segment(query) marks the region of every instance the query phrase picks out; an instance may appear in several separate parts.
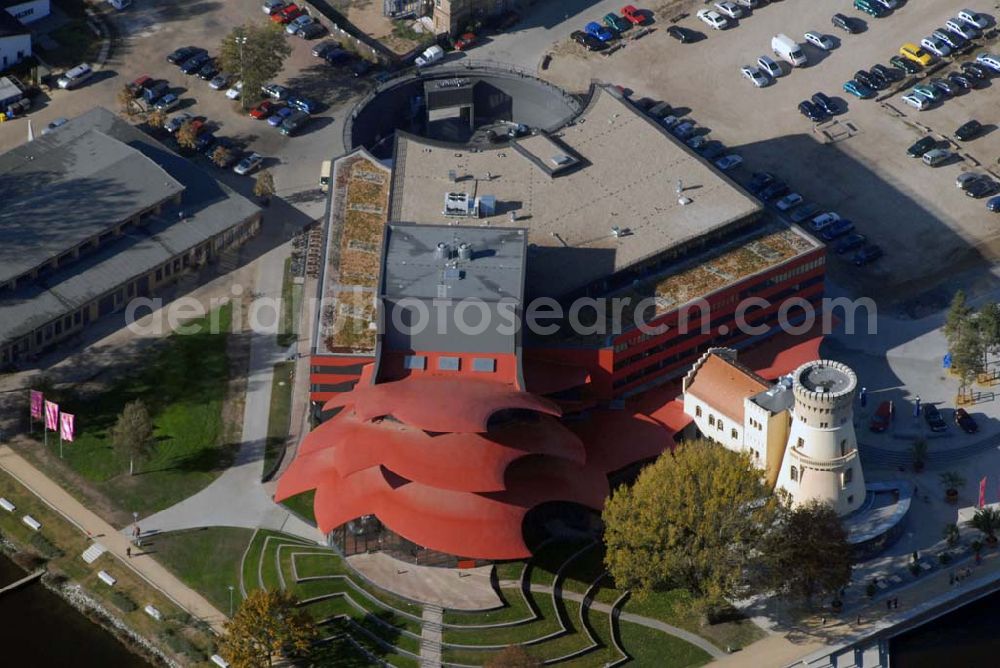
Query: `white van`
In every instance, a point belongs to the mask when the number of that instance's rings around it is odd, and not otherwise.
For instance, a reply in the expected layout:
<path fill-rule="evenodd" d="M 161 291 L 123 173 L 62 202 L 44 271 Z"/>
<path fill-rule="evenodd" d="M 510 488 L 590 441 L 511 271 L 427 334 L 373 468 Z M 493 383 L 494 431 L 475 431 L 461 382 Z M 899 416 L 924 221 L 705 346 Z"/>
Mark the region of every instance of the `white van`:
<path fill-rule="evenodd" d="M 779 57 L 791 64 L 793 67 L 802 66 L 807 63 L 807 59 L 801 47 L 796 41 L 784 34 L 780 34 L 773 37 L 771 44 L 773 52 Z"/>
<path fill-rule="evenodd" d="M 319 182 L 323 193 L 328 192 L 331 169 L 331 160 L 326 160 L 322 162 Z"/>
<path fill-rule="evenodd" d="M 81 85 L 91 77 L 94 72 L 89 64 L 83 63 L 71 69 L 58 78 L 57 83 L 58 87 L 62 89 L 71 89 Z"/>
<path fill-rule="evenodd" d="M 444 58 L 444 50 L 439 46 L 435 45 L 426 49 L 421 55 L 416 58 L 415 63 L 417 67 L 426 67 Z"/>

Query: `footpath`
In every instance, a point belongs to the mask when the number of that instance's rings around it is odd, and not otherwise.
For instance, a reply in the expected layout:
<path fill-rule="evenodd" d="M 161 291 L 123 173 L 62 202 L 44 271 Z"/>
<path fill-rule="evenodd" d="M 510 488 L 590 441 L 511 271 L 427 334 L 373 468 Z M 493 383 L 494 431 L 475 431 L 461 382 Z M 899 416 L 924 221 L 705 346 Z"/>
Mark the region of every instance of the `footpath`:
<path fill-rule="evenodd" d="M 206 621 L 218 633 L 222 634 L 225 615 L 195 591 L 187 586 L 150 556 L 142 555 L 141 550 L 133 552 L 131 559 L 127 557 L 126 551 L 131 545 L 128 538 L 87 508 L 7 446 L 0 446 L 0 467 L 60 515 L 94 540 L 98 540 L 106 549 L 120 561 L 122 566 L 130 569 L 149 584 L 192 615 Z"/>

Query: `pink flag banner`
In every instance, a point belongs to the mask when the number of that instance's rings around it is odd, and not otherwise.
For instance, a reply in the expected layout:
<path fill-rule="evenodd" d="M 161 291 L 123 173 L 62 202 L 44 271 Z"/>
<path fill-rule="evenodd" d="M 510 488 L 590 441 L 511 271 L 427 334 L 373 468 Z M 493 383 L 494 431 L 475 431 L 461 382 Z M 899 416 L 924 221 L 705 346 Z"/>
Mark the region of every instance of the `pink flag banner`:
<path fill-rule="evenodd" d="M 987 477 L 984 476 L 980 482 L 979 488 L 979 492 L 978 507 L 982 509 L 985 505 L 986 488 L 987 482 Z"/>
<path fill-rule="evenodd" d="M 60 416 L 60 439 L 70 442 L 73 442 L 75 434 L 75 416 L 71 414 L 61 413 Z"/>
<path fill-rule="evenodd" d="M 56 403 L 46 400 L 44 401 L 45 423 L 45 429 L 55 431 L 58 427 L 58 421 L 59 409 Z"/>
<path fill-rule="evenodd" d="M 43 416 L 43 404 L 44 400 L 43 393 L 39 391 L 31 390 L 30 393 L 30 404 L 31 418 L 40 420 Z"/>

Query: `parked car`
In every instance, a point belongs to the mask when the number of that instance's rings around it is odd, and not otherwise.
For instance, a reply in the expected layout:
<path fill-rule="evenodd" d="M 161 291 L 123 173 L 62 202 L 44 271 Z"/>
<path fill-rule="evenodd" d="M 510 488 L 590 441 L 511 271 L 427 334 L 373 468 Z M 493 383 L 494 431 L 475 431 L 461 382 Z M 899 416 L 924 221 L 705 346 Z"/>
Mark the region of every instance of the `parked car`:
<path fill-rule="evenodd" d="M 734 154 L 728 154 L 716 160 L 714 164 L 721 171 L 728 171 L 736 167 L 741 164 L 743 160 L 741 156 Z"/>
<path fill-rule="evenodd" d="M 855 72 L 853 79 L 858 82 L 863 84 L 873 89 L 878 89 L 878 87 L 872 79 L 867 71 L 863 70 L 859 70 Z"/>
<path fill-rule="evenodd" d="M 678 124 L 672 129 L 672 133 L 681 140 L 685 140 L 691 136 L 695 129 L 695 124 L 689 120 Z"/>
<path fill-rule="evenodd" d="M 786 195 L 775 202 L 776 208 L 781 211 L 786 211 L 793 208 L 798 205 L 803 201 L 803 197 L 798 193 L 793 192 Z"/>
<path fill-rule="evenodd" d="M 305 12 L 294 3 L 290 3 L 281 8 L 270 16 L 271 21 L 283 25 L 287 24 L 297 18 Z"/>
<path fill-rule="evenodd" d="M 973 181 L 980 179 L 986 178 L 985 175 L 975 172 L 961 172 L 956 179 L 955 186 L 964 191 L 968 187 L 970 186 Z"/>
<path fill-rule="evenodd" d="M 454 48 L 459 51 L 467 50 L 473 47 L 477 42 L 477 37 L 474 33 L 468 32 L 459 36 L 454 42 Z"/>
<path fill-rule="evenodd" d="M 224 88 L 227 88 L 232 79 L 232 75 L 228 73 L 223 72 L 215 75 L 209 83 L 209 87 L 214 90 L 220 90 Z"/>
<path fill-rule="evenodd" d="M 885 78 L 889 82 L 893 82 L 903 77 L 903 74 L 897 69 L 888 67 L 879 63 L 873 65 L 870 71 L 873 74 L 877 74 Z"/>
<path fill-rule="evenodd" d="M 233 86 L 228 89 L 226 93 L 226 97 L 231 100 L 236 100 L 240 98 L 242 93 L 243 83 L 242 81 L 237 81 Z"/>
<path fill-rule="evenodd" d="M 701 134 L 703 135 L 696 135 L 692 137 L 685 142 L 687 146 L 695 150 L 698 150 L 708 143 L 709 139 L 707 135 Z"/>
<path fill-rule="evenodd" d="M 835 42 L 833 38 L 827 35 L 813 31 L 809 31 L 804 34 L 805 41 L 822 50 L 827 51 L 832 51 L 835 47 Z"/>
<path fill-rule="evenodd" d="M 936 148 L 925 153 L 921 158 L 924 164 L 932 167 L 936 167 L 952 158 L 952 152 L 946 149 Z"/>
<path fill-rule="evenodd" d="M 982 36 L 982 31 L 974 25 L 965 22 L 957 18 L 953 18 L 946 21 L 945 27 L 949 31 L 955 34 L 959 35 L 968 40 L 977 39 Z"/>
<path fill-rule="evenodd" d="M 976 56 L 975 62 L 980 65 L 994 72 L 1000 72 L 1000 57 L 989 53 L 981 53 Z"/>
<path fill-rule="evenodd" d="M 928 36 L 920 40 L 920 45 L 929 52 L 940 58 L 950 55 L 952 50 L 950 46 L 942 40 L 934 36 Z"/>
<path fill-rule="evenodd" d="M 700 150 L 701 155 L 706 159 L 712 161 L 725 154 L 728 149 L 720 142 L 714 140 L 706 143 Z"/>
<path fill-rule="evenodd" d="M 932 137 L 928 136 L 924 136 L 907 149 L 907 154 L 911 157 L 920 158 L 929 151 L 937 147 L 938 141 Z"/>
<path fill-rule="evenodd" d="M 285 6 L 285 0 L 264 0 L 262 7 L 264 13 L 269 16 L 278 11 Z"/>
<path fill-rule="evenodd" d="M 291 95 L 291 89 L 282 85 L 272 83 L 270 84 L 266 84 L 261 87 L 261 92 L 272 99 L 278 101 L 283 101 Z"/>
<path fill-rule="evenodd" d="M 957 18 L 960 20 L 981 30 L 985 30 L 989 25 L 989 20 L 987 17 L 969 9 L 963 9 L 957 13 Z"/>
<path fill-rule="evenodd" d="M 961 36 L 946 29 L 938 29 L 933 32 L 931 36 L 945 43 L 953 50 L 958 50 L 968 45 L 968 40 Z"/>
<path fill-rule="evenodd" d="M 829 115 L 835 115 L 838 110 L 836 103 L 828 96 L 820 91 L 811 96 L 811 101 Z"/>
<path fill-rule="evenodd" d="M 861 99 L 867 99 L 875 96 L 876 92 L 870 87 L 863 83 L 853 79 L 845 83 L 843 86 L 844 91 Z"/>
<path fill-rule="evenodd" d="M 869 244 L 860 249 L 853 257 L 851 261 L 856 266 L 863 266 L 872 262 L 882 257 L 885 254 L 880 246 L 873 244 Z"/>
<path fill-rule="evenodd" d="M 798 108 L 799 112 L 810 120 L 815 122 L 823 120 L 825 117 L 825 113 L 819 107 L 808 100 L 806 100 L 799 103 Z"/>
<path fill-rule="evenodd" d="M 165 81 L 157 81 L 143 90 L 141 94 L 147 105 L 153 105 L 164 96 L 170 92 L 170 84 Z"/>
<path fill-rule="evenodd" d="M 982 131 L 983 127 L 979 121 L 973 119 L 960 126 L 955 132 L 955 136 L 962 141 L 968 141 L 974 138 Z"/>
<path fill-rule="evenodd" d="M 954 418 L 957 425 L 966 433 L 971 434 L 978 432 L 978 425 L 974 418 L 963 408 L 957 408 L 954 413 Z"/>
<path fill-rule="evenodd" d="M 195 144 L 195 151 L 200 153 L 207 154 L 213 149 L 217 141 L 215 135 L 210 132 L 205 132 L 198 135 Z"/>
<path fill-rule="evenodd" d="M 986 177 L 972 181 L 964 190 L 965 195 L 972 198 L 979 199 L 992 195 L 997 191 L 998 187 L 996 182 L 989 178 Z"/>
<path fill-rule="evenodd" d="M 614 38 L 614 34 L 604 26 L 596 22 L 588 22 L 583 30 L 588 34 L 602 42 L 608 42 Z"/>
<path fill-rule="evenodd" d="M 755 87 L 761 88 L 766 86 L 772 81 L 759 69 L 749 65 L 743 65 L 740 69 L 744 77 L 751 81 Z"/>
<path fill-rule="evenodd" d="M 251 108 L 248 113 L 249 116 L 257 120 L 263 120 L 269 117 L 275 110 L 275 103 L 269 100 L 263 100 L 258 104 Z"/>
<path fill-rule="evenodd" d="M 307 25 L 299 28 L 294 32 L 295 36 L 305 40 L 310 40 L 315 39 L 327 33 L 327 28 L 317 21 L 313 21 Z"/>
<path fill-rule="evenodd" d="M 606 48 L 606 44 L 600 40 L 582 31 L 575 31 L 571 33 L 571 38 L 580 45 L 591 51 L 598 51 Z"/>
<path fill-rule="evenodd" d="M 870 421 L 869 428 L 872 432 L 880 433 L 886 431 L 889 427 L 894 416 L 894 410 L 892 401 L 883 401 L 878 406 Z"/>
<path fill-rule="evenodd" d="M 255 152 L 253 152 L 239 161 L 239 162 L 234 168 L 234 172 L 240 175 L 246 175 L 257 169 L 263 161 L 263 156 Z"/>
<path fill-rule="evenodd" d="M 49 134 L 53 132 L 60 127 L 64 125 L 68 122 L 68 119 L 64 117 L 60 117 L 47 124 L 45 128 L 42 131 L 42 136 Z"/>
<path fill-rule="evenodd" d="M 903 44 L 899 49 L 899 55 L 924 67 L 930 65 L 933 61 L 933 56 L 918 45 L 909 42 Z"/>
<path fill-rule="evenodd" d="M 717 12 L 709 9 L 699 9 L 696 14 L 697 18 L 714 29 L 719 30 L 725 29 L 728 25 L 728 20 Z"/>
<path fill-rule="evenodd" d="M 923 409 L 925 420 L 928 425 L 933 432 L 942 432 L 947 430 L 948 428 L 947 424 L 942 417 L 938 408 L 932 404 L 924 404 Z"/>
<path fill-rule="evenodd" d="M 993 197 L 987 202 L 986 207 L 988 211 L 996 213 L 1000 211 L 1000 196 L 996 196 L 998 197 Z"/>
<path fill-rule="evenodd" d="M 962 73 L 971 78 L 982 81 L 988 79 L 990 75 L 990 71 L 982 66 L 973 62 L 964 62 L 960 67 Z"/>
<path fill-rule="evenodd" d="M 954 85 L 941 78 L 936 77 L 930 79 L 927 83 L 937 89 L 943 96 L 948 97 L 954 95 L 957 89 Z"/>
<path fill-rule="evenodd" d="M 139 77 L 127 85 L 128 88 L 133 98 L 138 98 L 142 96 L 144 90 L 155 84 L 155 80 L 147 74 Z"/>
<path fill-rule="evenodd" d="M 415 60 L 415 65 L 419 68 L 427 67 L 443 59 L 444 57 L 444 50 L 439 46 L 435 45 L 430 47 L 429 47 L 419 56 Z M 326 60 L 330 60 L 329 55 L 328 55 Z"/>
<path fill-rule="evenodd" d="M 850 34 L 856 34 L 860 32 L 860 27 L 856 21 L 852 18 L 840 13 L 837 13 L 832 16 L 831 22 L 834 26 L 843 30 Z"/>
<path fill-rule="evenodd" d="M 898 55 L 895 55 L 890 58 L 889 63 L 895 68 L 902 71 L 906 74 L 910 75 L 919 73 L 922 69 L 921 65 L 915 61 Z"/>
<path fill-rule="evenodd" d="M 292 95 L 287 100 L 288 105 L 295 109 L 311 114 L 317 113 L 320 109 L 320 103 L 314 100 L 300 96 Z"/>
<path fill-rule="evenodd" d="M 178 49 L 169 54 L 166 59 L 170 64 L 178 65 L 201 53 L 207 53 L 204 49 L 192 46 L 186 46 Z"/>
<path fill-rule="evenodd" d="M 789 186 L 783 182 L 779 181 L 775 181 L 761 189 L 758 196 L 763 201 L 767 202 L 783 196 L 790 192 Z"/>
<path fill-rule="evenodd" d="M 806 203 L 800 205 L 791 212 L 789 219 L 793 222 L 800 223 L 815 216 L 822 209 L 817 203 Z"/>
<path fill-rule="evenodd" d="M 289 115 L 279 127 L 279 131 L 284 135 L 291 136 L 297 133 L 309 120 L 311 116 L 303 111 L 295 110 Z"/>
<path fill-rule="evenodd" d="M 867 72 L 869 80 L 871 86 L 877 90 L 883 90 L 887 88 L 891 85 L 892 80 L 879 70 L 873 67 L 872 69 Z"/>
<path fill-rule="evenodd" d="M 158 99 L 154 104 L 154 108 L 160 111 L 165 112 L 171 111 L 179 105 L 180 101 L 179 97 L 173 93 L 167 93 Z"/>
<path fill-rule="evenodd" d="M 285 28 L 286 33 L 290 35 L 295 35 L 296 31 L 309 25 L 315 21 L 314 17 L 308 14 L 303 12 L 288 22 Z"/>
<path fill-rule="evenodd" d="M 645 14 L 641 13 L 637 8 L 631 5 L 626 5 L 621 12 L 623 17 L 628 21 L 634 25 L 643 25 L 646 20 Z"/>
<path fill-rule="evenodd" d="M 207 52 L 203 52 L 193 56 L 181 64 L 180 68 L 183 73 L 188 75 L 195 74 L 211 59 Z"/>
<path fill-rule="evenodd" d="M 856 233 L 851 233 L 840 240 L 836 245 L 834 249 L 836 254 L 841 255 L 864 246 L 868 239 L 864 235 Z"/>
<path fill-rule="evenodd" d="M 760 69 L 769 76 L 773 78 L 779 77 L 783 75 L 783 71 L 778 63 L 768 56 L 764 55 L 757 58 L 757 63 Z"/>
<path fill-rule="evenodd" d="M 947 74 L 947 80 L 958 89 L 963 90 L 970 90 L 976 88 L 978 85 L 978 81 L 970 78 L 965 75 L 958 72 L 951 72 Z"/>
<path fill-rule="evenodd" d="M 619 33 L 626 31 L 631 27 L 631 23 L 621 16 L 613 12 L 609 12 L 603 16 L 603 23 L 610 29 Z"/>
<path fill-rule="evenodd" d="M 743 17 L 743 11 L 737 4 L 728 0 L 725 0 L 720 2 L 716 2 L 714 5 L 718 12 L 731 19 L 737 20 Z"/>
<path fill-rule="evenodd" d="M 279 127 L 295 110 L 292 108 L 287 106 L 283 106 L 276 109 L 272 115 L 267 120 L 268 125 L 272 127 Z"/>
<path fill-rule="evenodd" d="M 820 234 L 821 238 L 827 242 L 831 242 L 842 236 L 846 235 L 854 230 L 855 226 L 852 221 L 846 219 L 842 219 L 829 224 Z"/>
<path fill-rule="evenodd" d="M 322 58 L 327 51 L 334 49 L 340 48 L 341 46 L 339 42 L 331 40 L 327 40 L 314 45 L 311 50 L 311 54 L 315 57 Z"/>
<path fill-rule="evenodd" d="M 700 36 L 699 34 L 689 29 L 678 26 L 670 26 L 666 29 L 667 35 L 683 44 L 691 43 L 697 41 Z"/>
<path fill-rule="evenodd" d="M 809 225 L 812 231 L 819 232 L 834 222 L 841 219 L 837 213 L 833 212 L 825 212 L 815 217 L 810 221 Z"/>
<path fill-rule="evenodd" d="M 901 96 L 901 100 L 910 106 L 914 107 L 918 111 L 922 111 L 928 109 L 932 104 L 931 100 L 923 96 L 916 93 L 911 93 Z"/>
<path fill-rule="evenodd" d="M 927 98 L 928 99 L 933 102 L 939 102 L 944 100 L 945 96 L 942 90 L 926 82 L 924 83 L 915 85 L 912 89 L 912 92 Z"/>
<path fill-rule="evenodd" d="M 197 74 L 198 78 L 208 82 L 217 75 L 219 71 L 219 69 L 214 59 L 210 59 L 198 70 Z"/>
<path fill-rule="evenodd" d="M 750 181 L 747 186 L 750 191 L 755 194 L 759 194 L 762 189 L 776 182 L 777 178 L 772 174 L 768 172 L 756 172 L 751 175 Z"/>
<path fill-rule="evenodd" d="M 182 126 L 193 119 L 193 116 L 189 113 L 183 112 L 170 117 L 164 125 L 164 129 L 168 132 L 172 134 L 176 133 L 180 128 Z"/>

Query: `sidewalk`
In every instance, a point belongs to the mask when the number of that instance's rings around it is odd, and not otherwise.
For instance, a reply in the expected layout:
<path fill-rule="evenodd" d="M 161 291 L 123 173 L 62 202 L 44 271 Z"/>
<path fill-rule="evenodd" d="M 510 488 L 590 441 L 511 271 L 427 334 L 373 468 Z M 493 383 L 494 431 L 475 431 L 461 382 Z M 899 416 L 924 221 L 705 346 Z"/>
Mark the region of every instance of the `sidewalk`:
<path fill-rule="evenodd" d="M 0 467 L 57 512 L 83 532 L 95 538 L 126 567 L 132 570 L 143 579 L 189 613 L 208 622 L 217 633 L 223 633 L 223 623 L 227 618 L 199 594 L 183 583 L 151 557 L 138 554 L 129 559 L 126 555 L 126 550 L 130 545 L 128 538 L 89 510 L 59 486 L 6 446 L 0 446 Z"/>

